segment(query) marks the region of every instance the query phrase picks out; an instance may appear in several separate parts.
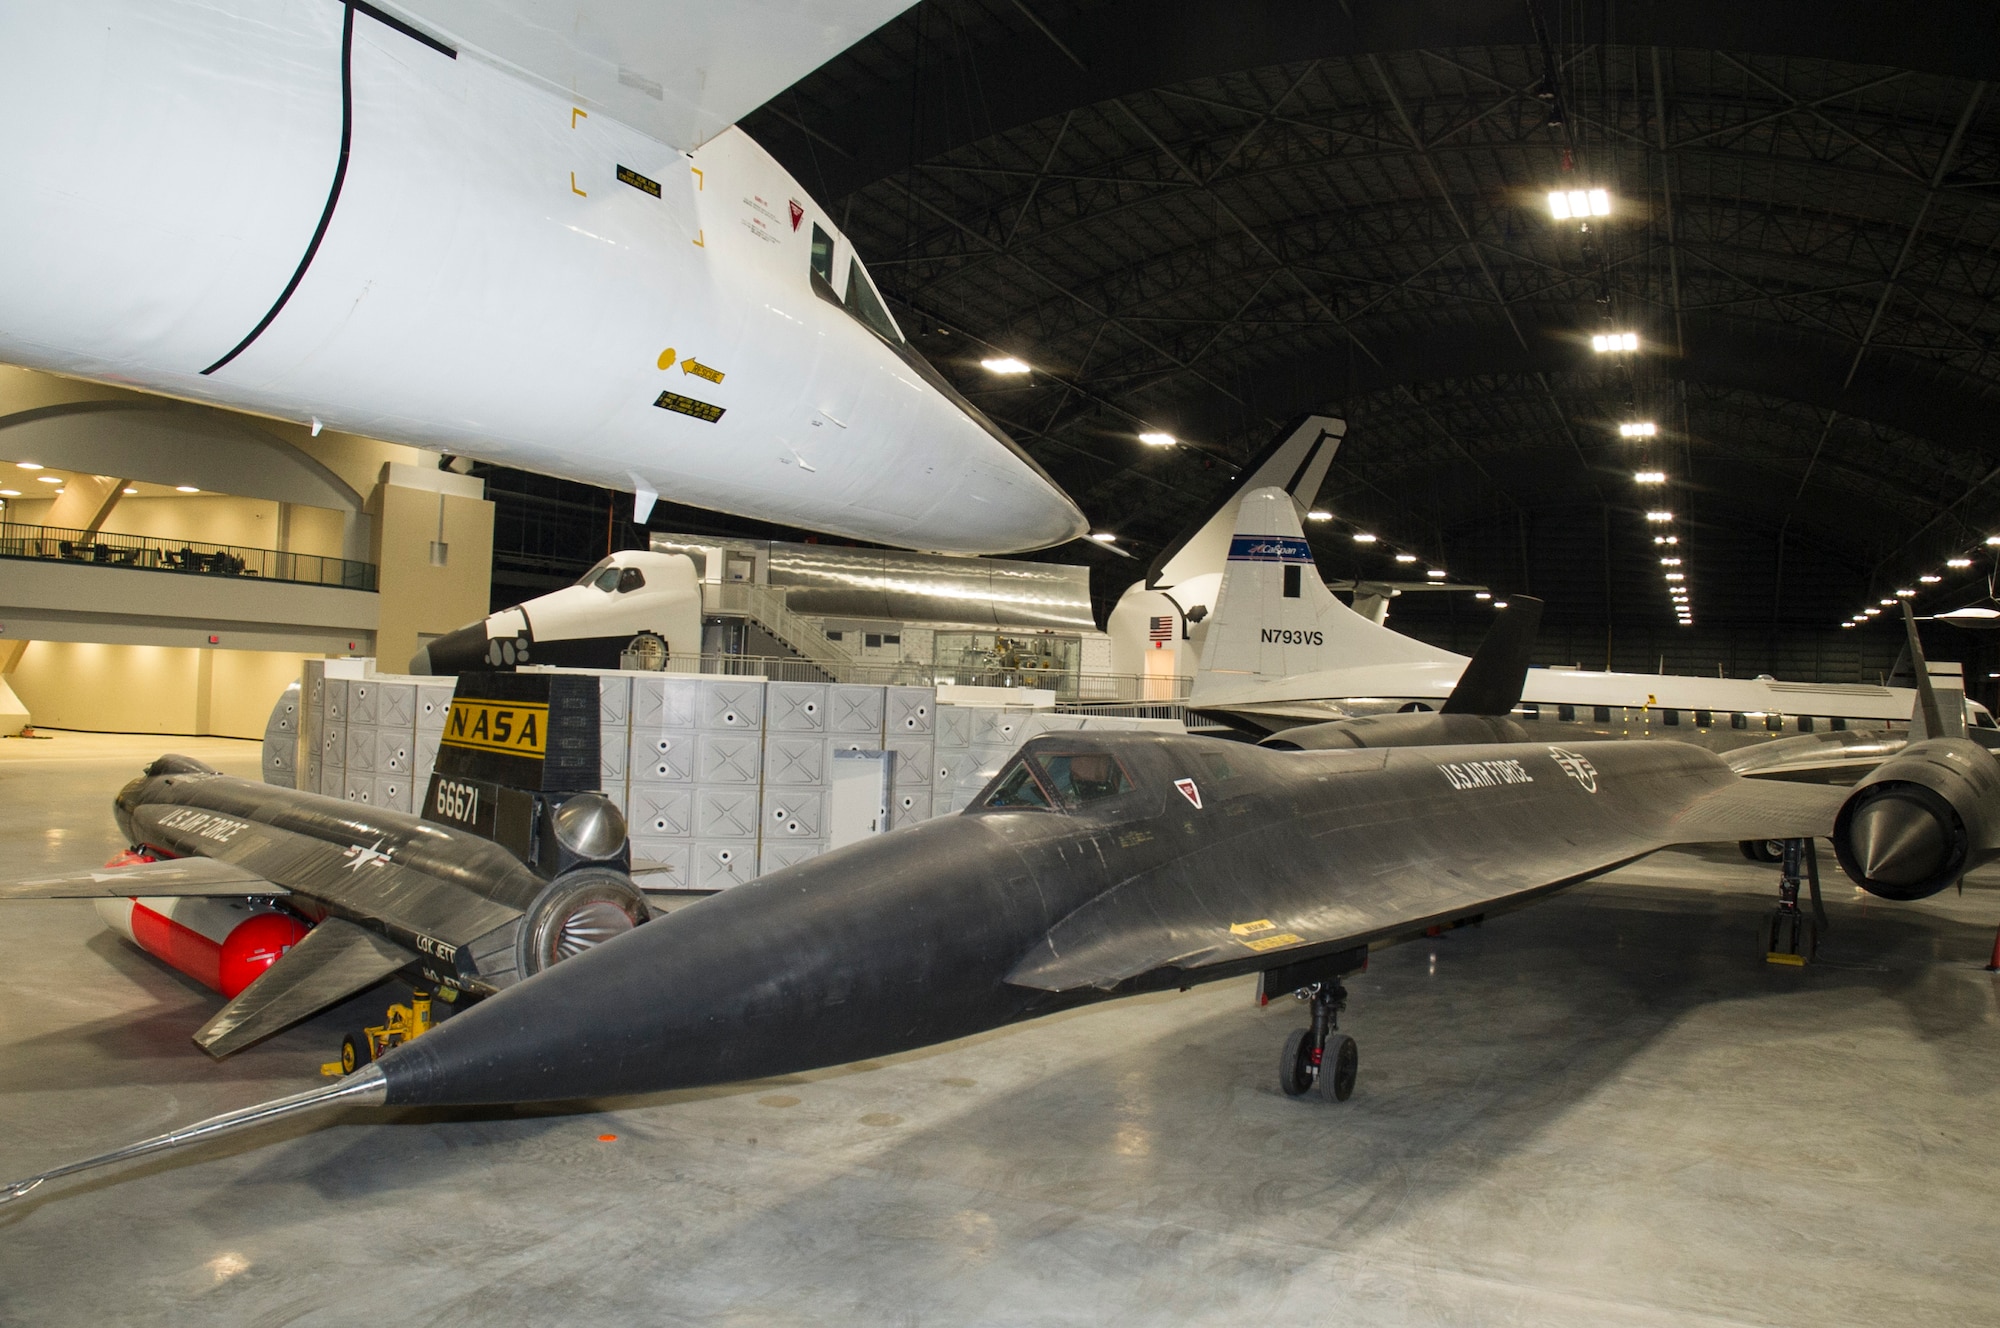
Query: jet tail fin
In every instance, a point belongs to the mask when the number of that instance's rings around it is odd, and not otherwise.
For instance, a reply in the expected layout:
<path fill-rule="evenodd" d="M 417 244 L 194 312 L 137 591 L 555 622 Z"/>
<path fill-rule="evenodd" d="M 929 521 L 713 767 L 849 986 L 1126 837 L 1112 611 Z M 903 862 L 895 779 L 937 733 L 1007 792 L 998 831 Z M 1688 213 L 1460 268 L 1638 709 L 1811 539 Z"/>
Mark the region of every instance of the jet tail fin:
<path fill-rule="evenodd" d="M 1505 717 L 1520 701 L 1541 619 L 1542 600 L 1516 595 L 1506 609 L 1497 612 L 1494 623 L 1441 708 L 1441 713 Z"/>
<path fill-rule="evenodd" d="M 1965 738 L 1965 694 L 1962 664 L 1943 661 L 1932 663 L 1923 654 L 1913 611 L 1906 599 L 1901 605 L 1906 629 L 1907 646 L 1917 693 L 1917 701 L 1912 714 L 1910 741 L 1939 737 Z"/>
<path fill-rule="evenodd" d="M 334 916 L 324 920 L 194 1033 L 194 1041 L 213 1057 L 221 1058 L 338 1003 L 417 960 L 418 955 L 383 936 Z"/>
<path fill-rule="evenodd" d="M 1462 664 L 1464 657 L 1425 644 L 1367 619 L 1336 599 L 1319 575 L 1288 491 L 1268 486 L 1244 495 L 1210 624 L 1194 691 L 1197 696 L 1228 690 L 1232 685 L 1342 668 L 1405 664 Z"/>
<path fill-rule="evenodd" d="M 1150 588 L 1170 588 L 1192 577 L 1221 569 L 1244 496 L 1265 486 L 1284 489 L 1301 511 L 1311 509 L 1346 430 L 1344 419 L 1312 414 L 1282 429 L 1263 450 L 1244 467 L 1236 484 L 1201 518 L 1161 551 L 1148 568 L 1145 585 Z"/>

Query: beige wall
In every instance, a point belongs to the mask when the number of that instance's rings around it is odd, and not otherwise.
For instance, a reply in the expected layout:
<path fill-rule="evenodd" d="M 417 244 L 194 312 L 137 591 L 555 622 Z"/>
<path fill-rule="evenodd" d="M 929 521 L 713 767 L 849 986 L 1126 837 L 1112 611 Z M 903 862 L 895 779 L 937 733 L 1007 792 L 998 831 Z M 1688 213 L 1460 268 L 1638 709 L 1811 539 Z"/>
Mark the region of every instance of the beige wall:
<path fill-rule="evenodd" d="M 30 641 L 7 678 L 38 726 L 98 731 L 259 738 L 280 692 L 300 675 L 302 657 L 292 653 Z"/>
<path fill-rule="evenodd" d="M 489 500 L 413 486 L 396 480 L 436 483 L 442 487 L 484 492 L 479 482 L 431 471 L 395 475 L 400 468 L 388 467 L 369 504 L 375 527 L 374 559 L 380 570 L 376 655 L 385 671 L 402 671 L 420 643 L 484 618 L 489 611 L 493 533 L 493 504 Z M 441 510 L 448 560 L 444 568 L 430 565 L 430 546 L 438 537 Z"/>

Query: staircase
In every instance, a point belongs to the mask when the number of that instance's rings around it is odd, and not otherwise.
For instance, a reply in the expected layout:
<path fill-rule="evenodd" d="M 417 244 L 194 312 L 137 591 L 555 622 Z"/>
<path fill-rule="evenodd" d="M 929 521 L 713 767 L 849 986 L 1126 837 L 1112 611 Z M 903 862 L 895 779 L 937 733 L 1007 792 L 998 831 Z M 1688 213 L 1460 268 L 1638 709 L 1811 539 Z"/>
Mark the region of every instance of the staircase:
<path fill-rule="evenodd" d="M 857 681 L 860 663 L 851 654 L 825 637 L 824 630 L 788 609 L 784 589 L 747 582 L 726 582 L 712 587 L 705 611 L 739 615 L 756 622 L 767 632 L 827 675 L 832 682 Z"/>

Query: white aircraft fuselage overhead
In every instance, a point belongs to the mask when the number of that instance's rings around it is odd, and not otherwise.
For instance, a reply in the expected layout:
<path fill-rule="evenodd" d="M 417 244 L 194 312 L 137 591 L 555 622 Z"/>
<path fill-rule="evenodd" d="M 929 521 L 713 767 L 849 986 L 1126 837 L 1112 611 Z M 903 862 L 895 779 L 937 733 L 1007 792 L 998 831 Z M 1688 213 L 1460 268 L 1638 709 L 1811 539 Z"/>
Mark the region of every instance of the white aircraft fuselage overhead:
<path fill-rule="evenodd" d="M 642 516 L 655 497 L 895 545 L 966 554 L 1048 547 L 1084 533 L 1083 515 L 1049 478 L 909 347 L 847 239 L 797 182 L 731 122 L 904 8 L 908 0 L 825 0 L 799 7 L 433 1 L 379 8 L 330 0 L 78 0 L 0 7 L 0 360 L 408 443 L 633 492 Z"/>
<path fill-rule="evenodd" d="M 1279 488 L 1263 488 L 1244 495 L 1189 705 L 1272 733 L 1304 723 L 1421 708 L 1436 711 L 1455 686 L 1469 658 L 1418 641 L 1357 614 L 1336 598 L 1319 576 L 1291 497 Z M 1917 693 L 1908 688 L 1530 668 L 1515 716 L 1545 724 L 1575 724 L 1600 737 L 1667 737 L 1723 750 L 1788 734 L 1853 728 L 1906 729 Z M 1995 719 L 1983 706 L 1967 701 L 1965 708 L 1972 725 L 1991 731 Z"/>

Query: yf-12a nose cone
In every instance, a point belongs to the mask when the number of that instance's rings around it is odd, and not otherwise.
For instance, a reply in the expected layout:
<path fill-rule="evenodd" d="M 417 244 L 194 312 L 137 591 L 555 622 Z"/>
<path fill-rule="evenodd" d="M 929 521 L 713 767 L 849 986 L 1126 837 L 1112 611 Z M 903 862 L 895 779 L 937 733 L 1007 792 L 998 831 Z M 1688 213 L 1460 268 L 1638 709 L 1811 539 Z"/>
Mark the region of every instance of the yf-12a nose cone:
<path fill-rule="evenodd" d="M 1893 795 L 1874 799 L 1855 813 L 1850 828 L 1853 855 L 1869 881 L 1902 888 L 1927 882 L 1944 869 L 1951 845 L 1933 810 L 1915 801 Z"/>

